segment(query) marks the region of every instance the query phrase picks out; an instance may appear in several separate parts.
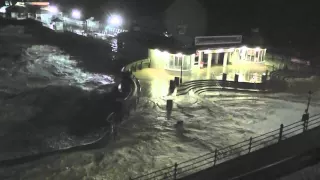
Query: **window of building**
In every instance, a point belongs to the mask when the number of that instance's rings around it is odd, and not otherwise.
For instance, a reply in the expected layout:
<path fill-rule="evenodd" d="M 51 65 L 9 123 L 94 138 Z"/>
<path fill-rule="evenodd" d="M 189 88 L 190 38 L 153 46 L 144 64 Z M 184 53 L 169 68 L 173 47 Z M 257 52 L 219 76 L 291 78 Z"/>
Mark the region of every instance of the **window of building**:
<path fill-rule="evenodd" d="M 198 65 L 199 60 L 199 56 L 196 56 L 195 58 L 194 65 Z"/>
<path fill-rule="evenodd" d="M 169 59 L 169 64 L 168 62 L 167 68 L 173 70 L 181 70 L 181 68 L 184 70 L 190 70 L 191 66 L 191 61 L 190 63 L 191 58 L 187 56 L 183 56 L 179 55 L 180 56 L 175 55 L 171 55 Z"/>

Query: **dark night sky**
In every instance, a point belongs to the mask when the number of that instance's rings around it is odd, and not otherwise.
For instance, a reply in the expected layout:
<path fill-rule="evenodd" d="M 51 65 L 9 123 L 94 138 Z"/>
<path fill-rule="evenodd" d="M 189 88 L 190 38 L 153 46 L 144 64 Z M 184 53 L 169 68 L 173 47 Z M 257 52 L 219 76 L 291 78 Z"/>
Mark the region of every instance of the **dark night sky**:
<path fill-rule="evenodd" d="M 206 7 L 208 14 L 208 34 L 211 35 L 227 33 L 227 34 L 238 33 L 243 33 L 255 27 L 260 27 L 261 32 L 269 39 L 277 40 L 286 44 L 289 41 L 295 41 L 302 46 L 308 47 L 315 46 L 319 46 L 320 36 L 318 35 L 320 31 L 320 22 L 318 19 L 320 16 L 318 9 L 317 1 L 313 0 L 298 1 L 280 0 L 198 0 Z M 59 3 L 68 10 L 72 8 L 79 8 L 85 13 L 87 17 L 93 16 L 100 20 L 106 19 L 108 13 L 117 12 L 121 14 L 127 19 L 134 19 L 135 16 L 144 15 L 154 16 L 164 11 L 173 0 L 50 0 L 55 3 Z"/>
<path fill-rule="evenodd" d="M 316 1 L 310 0 L 296 2 L 285 0 L 202 0 L 198 0 L 207 8 L 208 16 L 208 34 L 211 35 L 227 33 L 229 34 L 236 33 L 243 33 L 255 27 L 260 27 L 261 32 L 269 39 L 280 42 L 285 44 L 290 41 L 294 41 L 303 46 L 319 46 L 320 39 L 318 33 L 320 30 L 320 21 L 316 18 L 320 17 L 317 8 Z M 107 15 L 107 12 L 118 12 L 122 14 L 128 19 L 141 15 L 147 15 L 151 16 L 156 15 L 164 11 L 173 0 L 55 0 L 71 7 L 76 7 L 78 6 L 86 12 L 87 16 L 91 15 L 101 20 Z"/>
<path fill-rule="evenodd" d="M 243 26 L 252 27 L 256 26 L 263 27 L 268 27 L 273 26 L 276 28 L 284 27 L 289 28 L 295 28 L 304 31 L 305 28 L 312 28 L 308 26 L 318 23 L 317 18 L 318 17 L 315 12 L 317 11 L 315 2 L 308 0 L 305 2 L 296 3 L 292 1 L 282 0 L 234 0 L 200 0 L 208 10 L 210 26 L 227 26 L 231 24 L 235 26 Z M 69 6 L 70 7 L 78 7 L 84 10 L 88 16 L 91 15 L 98 17 L 104 14 L 108 11 L 118 11 L 129 16 L 131 18 L 137 15 L 154 15 L 164 10 L 173 0 L 54 0 Z"/>

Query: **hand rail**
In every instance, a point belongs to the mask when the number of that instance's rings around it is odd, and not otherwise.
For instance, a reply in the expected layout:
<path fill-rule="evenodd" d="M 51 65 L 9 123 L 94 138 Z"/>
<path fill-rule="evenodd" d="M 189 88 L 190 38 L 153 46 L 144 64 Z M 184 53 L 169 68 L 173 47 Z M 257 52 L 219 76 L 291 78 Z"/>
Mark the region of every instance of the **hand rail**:
<path fill-rule="evenodd" d="M 195 80 L 191 81 L 185 82 L 179 86 L 178 91 L 178 95 L 182 95 L 187 94 L 190 90 L 194 90 L 198 95 L 204 91 L 209 90 L 223 89 L 227 90 L 229 89 L 233 90 L 246 91 L 255 91 L 268 92 L 266 88 L 265 83 L 259 83 L 239 82 L 230 81 L 216 80 Z"/>
<path fill-rule="evenodd" d="M 306 131 L 320 126 L 320 113 L 310 116 L 309 120 L 306 124 L 307 127 L 303 127 L 306 125 L 300 120 L 285 126 L 281 125 L 278 129 L 274 130 L 238 143 L 219 149 L 185 161 L 180 163 L 175 166 L 170 166 L 166 168 L 162 169 L 137 177 L 131 180 L 170 180 L 184 177 L 197 172 L 224 162 L 261 149 L 279 142 L 280 141 L 302 133 Z M 168 172 L 172 175 L 163 177 L 163 175 L 168 175 Z M 163 172 L 160 175 L 159 172 Z M 286 136 L 290 135 L 290 137 Z"/>

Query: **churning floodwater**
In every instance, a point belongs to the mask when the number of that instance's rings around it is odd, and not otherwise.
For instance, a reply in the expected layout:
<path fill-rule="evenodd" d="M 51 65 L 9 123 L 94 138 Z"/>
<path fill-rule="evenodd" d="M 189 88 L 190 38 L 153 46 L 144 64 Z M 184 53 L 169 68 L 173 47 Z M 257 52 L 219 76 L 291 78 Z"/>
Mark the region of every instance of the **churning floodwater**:
<path fill-rule="evenodd" d="M 110 93 L 115 83 L 114 76 L 106 74 L 91 73 L 82 68 L 79 68 L 77 59 L 57 47 L 47 45 L 37 44 L 33 37 L 24 33 L 24 28 L 19 26 L 6 26 L 0 30 L 0 124 L 0 161 L 43 152 L 69 148 L 70 147 L 93 142 L 105 134 L 104 120 L 112 110 L 109 105 L 114 99 Z"/>
<path fill-rule="evenodd" d="M 107 179 L 118 180 L 129 179 L 129 176 L 136 176 L 173 165 L 215 150 L 279 128 L 280 124 L 286 125 L 300 120 L 306 106 L 307 93 L 284 93 L 270 94 L 248 93 L 233 93 L 220 91 L 198 95 L 193 94 L 182 96 L 174 97 L 174 104 L 170 118 L 167 117 L 166 106 L 167 97 L 157 83 L 153 83 L 154 79 L 144 79 L 137 76 L 141 81 L 143 92 L 137 109 L 120 128 L 118 138 L 106 147 L 93 150 L 75 152 L 48 156 L 36 161 L 10 167 L 0 167 L 0 179 L 24 179 L 28 180 L 59 179 L 87 179 L 103 180 Z M 94 141 L 104 134 L 104 119 L 110 110 L 109 103 L 113 99 L 109 93 L 113 87 L 114 77 L 106 74 L 96 74 L 90 73 L 78 67 L 74 58 L 56 47 L 32 44 L 32 38 L 22 35 L 17 39 L 26 43 L 17 43 L 9 41 L 12 36 L 6 35 L 6 39 L 0 36 L 0 58 L 1 68 L 0 107 L 0 156 L 1 160 L 69 147 Z M 311 115 L 318 113 L 320 105 L 319 92 L 314 92 L 309 111 Z M 177 131 L 174 125 L 180 120 L 184 121 L 183 131 Z M 292 80 L 291 84 L 295 87 L 296 81 Z M 316 82 L 315 79 L 309 79 L 310 83 Z M 94 89 L 99 87 L 99 91 Z M 22 27 L 13 27 L 17 29 Z"/>

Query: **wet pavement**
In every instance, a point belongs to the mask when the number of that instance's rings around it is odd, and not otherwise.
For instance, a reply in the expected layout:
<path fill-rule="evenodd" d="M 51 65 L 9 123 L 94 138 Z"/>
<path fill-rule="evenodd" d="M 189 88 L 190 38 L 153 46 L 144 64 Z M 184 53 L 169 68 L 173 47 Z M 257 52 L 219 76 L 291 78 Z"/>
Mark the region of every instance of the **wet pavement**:
<path fill-rule="evenodd" d="M 225 68 L 221 66 L 212 67 L 208 69 L 206 68 L 195 71 L 191 74 L 183 73 L 182 78 L 183 82 L 195 80 L 206 80 L 210 79 L 217 80 L 222 80 L 222 75 L 224 72 L 227 73 L 227 81 L 233 81 L 236 73 L 239 74 L 239 82 L 245 82 L 260 83 L 262 75 L 266 73 L 267 67 L 261 64 L 256 64 L 249 67 L 244 65 L 240 65 L 234 66 L 230 65 Z M 151 97 L 160 97 L 167 96 L 169 91 L 169 84 L 170 80 L 174 80 L 175 77 L 181 77 L 180 72 L 175 72 L 162 69 L 147 68 L 133 73 L 140 80 L 142 87 L 142 96 Z"/>

